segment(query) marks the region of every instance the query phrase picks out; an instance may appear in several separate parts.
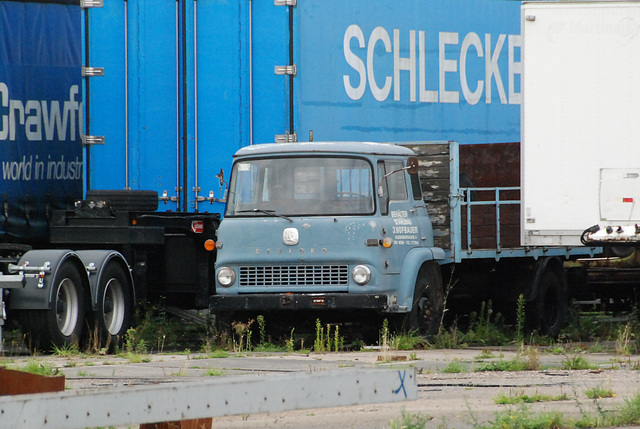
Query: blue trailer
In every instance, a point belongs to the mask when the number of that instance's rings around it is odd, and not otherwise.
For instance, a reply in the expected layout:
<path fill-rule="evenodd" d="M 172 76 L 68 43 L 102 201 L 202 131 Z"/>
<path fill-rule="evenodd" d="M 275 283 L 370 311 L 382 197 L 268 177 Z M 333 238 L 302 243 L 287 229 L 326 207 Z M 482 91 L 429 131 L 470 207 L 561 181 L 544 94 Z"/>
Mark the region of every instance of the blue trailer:
<path fill-rule="evenodd" d="M 88 85 L 86 115 L 90 135 L 105 136 L 105 145 L 90 145 L 88 187 L 99 189 L 152 189 L 166 197 L 160 207 L 171 211 L 224 211 L 224 188 L 217 177 L 222 169 L 228 175 L 233 154 L 242 147 L 258 143 L 313 140 L 334 141 L 419 141 L 452 140 L 465 144 L 520 142 L 521 62 L 519 3 L 505 0 L 390 1 L 284 0 L 260 2 L 180 1 L 166 4 L 148 0 L 134 0 L 125 2 L 105 2 L 102 8 L 87 9 L 85 30 L 88 43 L 87 65 L 104 68 L 104 75 L 85 78 Z"/>
<path fill-rule="evenodd" d="M 19 322 L 33 348 L 46 349 L 78 342 L 92 335 L 102 347 L 112 348 L 120 343 L 131 324 L 137 304 L 164 296 L 176 305 L 191 308 L 205 308 L 213 288 L 214 238 L 220 216 L 214 213 L 157 211 L 159 199 L 156 189 L 142 190 L 135 182 L 129 187 L 112 159 L 119 149 L 118 134 L 107 137 L 109 151 L 93 155 L 93 148 L 105 140 L 90 134 L 92 107 L 101 105 L 100 100 L 92 104 L 90 82 L 103 70 L 86 64 L 91 52 L 88 11 L 100 2 L 88 1 L 55 0 L 51 1 L 0 1 L 0 17 L 4 23 L 0 40 L 0 102 L 3 179 L 0 183 L 3 212 L 0 230 L 0 330 L 7 317 Z M 91 186 L 92 167 L 103 166 L 102 175 L 115 181 L 101 190 Z M 132 178 L 151 173 L 138 158 Z M 138 104 L 145 91 L 132 89 L 132 103 Z M 137 137 L 141 142 L 154 137 L 143 132 Z M 154 116 L 156 131 L 165 118 Z M 110 111 L 102 111 L 108 123 Z M 149 162 L 157 159 L 148 153 Z"/>

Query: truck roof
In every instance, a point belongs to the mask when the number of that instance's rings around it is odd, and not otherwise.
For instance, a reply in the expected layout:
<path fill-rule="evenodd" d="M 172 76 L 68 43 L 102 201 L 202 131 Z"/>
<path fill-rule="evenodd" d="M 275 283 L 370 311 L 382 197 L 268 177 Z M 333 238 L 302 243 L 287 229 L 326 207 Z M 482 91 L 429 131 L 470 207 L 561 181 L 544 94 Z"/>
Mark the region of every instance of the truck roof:
<path fill-rule="evenodd" d="M 260 144 L 244 147 L 237 151 L 234 157 L 252 155 L 260 155 L 282 153 L 349 153 L 373 155 L 394 155 L 413 156 L 414 152 L 410 149 L 398 145 L 386 143 L 360 142 L 340 142 L 307 142 L 285 143 L 276 143 Z"/>

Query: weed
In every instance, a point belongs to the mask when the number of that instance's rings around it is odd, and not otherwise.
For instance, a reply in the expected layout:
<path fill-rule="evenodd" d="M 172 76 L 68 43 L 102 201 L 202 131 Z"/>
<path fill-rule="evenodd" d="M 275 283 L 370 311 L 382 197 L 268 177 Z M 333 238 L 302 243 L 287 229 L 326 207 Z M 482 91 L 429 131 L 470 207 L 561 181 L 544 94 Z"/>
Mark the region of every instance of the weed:
<path fill-rule="evenodd" d="M 442 373 L 446 373 L 450 374 L 455 373 L 459 373 L 468 372 L 468 368 L 467 365 L 458 361 L 452 361 L 443 369 L 441 371 Z"/>
<path fill-rule="evenodd" d="M 607 352 L 607 348 L 603 345 L 597 342 L 596 343 L 592 345 L 588 348 L 588 352 L 591 353 L 602 353 Z"/>
<path fill-rule="evenodd" d="M 314 350 L 315 352 L 319 352 L 324 351 L 324 330 L 321 323 L 320 319 L 316 319 L 316 324 L 315 322 L 316 330 L 316 337 L 314 343 Z"/>
<path fill-rule="evenodd" d="M 454 280 L 455 276 L 454 275 L 455 267 L 451 270 L 450 276 L 444 291 L 443 309 L 440 320 L 439 329 L 436 337 L 440 336 L 444 329 L 444 321 L 446 313 L 448 310 L 447 304 L 449 295 L 457 283 L 457 279 Z"/>
<path fill-rule="evenodd" d="M 616 396 L 611 389 L 600 386 L 597 386 L 592 388 L 586 389 L 584 393 L 588 398 L 593 399 L 611 398 Z"/>
<path fill-rule="evenodd" d="M 394 335 L 391 339 L 391 348 L 397 350 L 405 350 L 424 349 L 428 344 L 426 340 L 422 337 L 418 335 L 417 331 L 410 331 L 410 332 Z"/>
<path fill-rule="evenodd" d="M 573 370 L 596 369 L 597 365 L 590 364 L 586 358 L 579 354 L 575 354 L 572 356 L 565 354 L 565 358 L 562 363 L 561 368 L 567 370 Z"/>
<path fill-rule="evenodd" d="M 497 413 L 495 418 L 496 419 L 481 427 L 490 429 L 507 428 L 514 429 L 523 428 L 565 428 L 608 427 L 622 427 L 637 424 L 640 420 L 640 394 L 637 394 L 630 399 L 625 399 L 624 404 L 620 407 L 608 411 L 598 407 L 595 414 L 585 412 L 578 403 L 582 415 L 581 419 L 577 421 L 568 420 L 561 414 L 556 412 L 534 415 L 527 406 L 521 404 L 514 408 L 510 408 L 504 411 Z"/>
<path fill-rule="evenodd" d="M 540 358 L 538 350 L 534 348 L 528 348 L 520 351 L 520 359 L 525 358 L 528 364 L 527 366 L 529 370 L 537 370 L 541 369 Z"/>
<path fill-rule="evenodd" d="M 203 353 L 208 354 L 214 353 L 219 350 L 223 350 L 226 351 L 231 349 L 232 347 L 227 341 L 228 337 L 225 335 L 218 337 L 212 337 L 210 336 L 205 339 L 200 347 L 200 351 Z"/>
<path fill-rule="evenodd" d="M 473 358 L 475 361 L 479 361 L 489 359 L 494 358 L 494 356 L 490 351 L 486 350 L 482 350 L 481 353 Z"/>
<path fill-rule="evenodd" d="M 494 315 L 491 301 L 481 303 L 480 313 L 472 312 L 470 315 L 470 323 L 468 331 L 460 335 L 459 342 L 464 344 L 479 345 L 505 345 L 508 341 L 508 337 L 506 334 L 506 329 L 502 317 L 499 312 Z"/>
<path fill-rule="evenodd" d="M 466 347 L 467 345 L 462 338 L 462 333 L 458 331 L 457 325 L 453 324 L 448 330 L 441 329 L 438 334 L 434 339 L 434 348 L 441 349 L 451 349 L 455 348 Z"/>
<path fill-rule="evenodd" d="M 420 429 L 425 428 L 428 421 L 433 420 L 433 418 L 425 416 L 420 413 L 415 414 L 409 413 L 403 408 L 401 412 L 401 418 L 398 420 L 392 420 L 390 423 L 392 429 Z"/>
<path fill-rule="evenodd" d="M 474 370 L 479 372 L 486 371 L 517 371 L 536 370 L 540 369 L 539 358 L 537 354 L 534 350 L 530 350 L 525 354 L 520 354 L 514 358 L 509 360 L 505 360 L 501 359 L 497 361 L 483 362 Z"/>
<path fill-rule="evenodd" d="M 258 315 L 256 318 L 256 322 L 258 326 L 259 344 L 252 348 L 251 341 L 251 326 L 254 320 L 250 320 L 246 326 L 241 326 L 240 330 L 245 332 L 240 332 L 236 328 L 236 332 L 241 338 L 245 333 L 247 336 L 247 343 L 245 351 L 249 351 L 251 349 L 257 352 L 269 352 L 282 351 L 283 347 L 273 344 L 268 341 L 266 330 L 266 321 L 263 315 Z"/>
<path fill-rule="evenodd" d="M 525 403 L 546 402 L 568 400 L 569 398 L 567 394 L 563 394 L 555 396 L 545 395 L 540 394 L 537 392 L 531 395 L 527 395 L 522 392 L 514 395 L 508 395 L 501 394 L 497 397 L 493 399 L 496 404 L 507 405 L 512 405 Z"/>
<path fill-rule="evenodd" d="M 326 351 L 331 352 L 333 347 L 333 351 L 338 352 L 344 345 L 344 337 L 341 337 L 339 333 L 339 325 L 332 325 L 328 323 L 326 325 L 326 336 L 319 318 L 316 321 L 316 339 L 314 343 L 314 351 L 318 352 L 322 352 Z M 331 330 L 332 326 L 336 327 L 334 328 L 333 335 Z"/>
<path fill-rule="evenodd" d="M 631 348 L 629 344 L 632 336 L 631 329 L 631 322 L 627 322 L 624 326 L 620 327 L 617 337 L 616 341 L 616 345 L 615 349 L 617 354 L 624 356 L 630 356 L 631 352 Z"/>
<path fill-rule="evenodd" d="M 236 344 L 235 336 L 233 340 L 234 346 L 234 351 L 242 353 L 242 352 L 246 352 L 251 350 L 251 328 L 254 322 L 254 319 L 250 319 L 247 323 L 235 322 L 232 323 L 232 327 L 234 331 L 238 338 L 238 343 Z"/>
<path fill-rule="evenodd" d="M 59 374 L 59 369 L 50 364 L 44 363 L 40 363 L 36 361 L 28 361 L 25 366 L 17 368 L 12 368 L 20 371 L 27 372 L 33 374 L 47 376 L 54 376 Z"/>
<path fill-rule="evenodd" d="M 419 335 L 417 331 L 401 332 L 394 334 L 391 333 L 388 320 L 385 318 L 379 334 L 379 343 L 383 350 L 407 350 L 424 349 L 428 344 L 425 338 Z"/>
<path fill-rule="evenodd" d="M 566 353 L 566 349 L 562 346 L 556 346 L 548 350 L 551 354 L 556 355 L 563 355 Z"/>
<path fill-rule="evenodd" d="M 338 352 L 339 350 L 343 348 L 344 344 L 344 337 L 339 336 L 339 326 L 336 325 L 334 333 L 334 340 L 333 338 L 334 346 L 334 351 Z"/>
<path fill-rule="evenodd" d="M 53 345 L 53 354 L 57 356 L 64 357 L 78 356 L 82 354 L 81 353 L 78 345 L 74 343 L 70 344 L 66 344 L 60 347 Z"/>
<path fill-rule="evenodd" d="M 292 353 L 295 351 L 294 344 L 294 336 L 293 338 L 295 328 L 292 328 L 290 334 L 289 338 L 286 340 L 285 341 L 285 346 L 286 350 L 288 353 Z"/>
<path fill-rule="evenodd" d="M 640 420 L 640 394 L 636 394 L 633 398 L 629 399 L 625 399 L 623 406 L 619 409 L 617 414 L 611 419 L 611 426 L 628 426 L 632 424 L 637 424 Z"/>
<path fill-rule="evenodd" d="M 208 376 L 217 377 L 225 375 L 225 371 L 220 369 L 209 368 L 205 373 L 205 376 Z"/>
<path fill-rule="evenodd" d="M 137 354 L 146 353 L 147 349 L 145 340 L 141 337 L 140 333 L 137 328 L 129 328 L 126 333 L 125 336 L 124 351 L 128 354 Z"/>
<path fill-rule="evenodd" d="M 189 323 L 185 323 L 183 319 L 173 317 L 167 312 L 164 299 L 160 299 L 159 303 L 153 306 L 146 306 L 136 317 L 139 321 L 136 326 L 137 336 L 140 340 L 144 340 L 146 347 L 150 348 L 151 346 L 161 353 L 168 349 L 172 350 L 181 349 L 190 345 L 184 343 L 194 338 L 202 338 L 209 334 L 205 326 Z"/>
<path fill-rule="evenodd" d="M 264 345 L 267 341 L 266 332 L 266 323 L 263 315 L 258 315 L 256 318 L 259 330 L 259 343 L 260 345 Z"/>
<path fill-rule="evenodd" d="M 285 350 L 286 349 L 282 346 L 277 345 L 270 343 L 266 342 L 268 343 L 261 344 L 257 346 L 253 347 L 253 351 L 256 352 L 281 352 Z"/>
<path fill-rule="evenodd" d="M 525 325 L 525 304 L 524 295 L 520 294 L 517 301 L 516 312 L 516 336 L 515 340 L 518 345 L 522 348 L 524 343 L 523 333 Z"/>
<path fill-rule="evenodd" d="M 554 412 L 544 413 L 537 415 L 532 414 L 529 408 L 523 405 L 522 404 L 497 413 L 494 421 L 487 423 L 483 428 L 496 428 L 522 429 L 545 428 L 557 428 L 566 427 L 562 413 L 558 412 Z"/>
<path fill-rule="evenodd" d="M 143 360 L 142 355 L 138 354 L 128 354 L 127 357 L 130 363 L 139 363 L 143 362 Z"/>

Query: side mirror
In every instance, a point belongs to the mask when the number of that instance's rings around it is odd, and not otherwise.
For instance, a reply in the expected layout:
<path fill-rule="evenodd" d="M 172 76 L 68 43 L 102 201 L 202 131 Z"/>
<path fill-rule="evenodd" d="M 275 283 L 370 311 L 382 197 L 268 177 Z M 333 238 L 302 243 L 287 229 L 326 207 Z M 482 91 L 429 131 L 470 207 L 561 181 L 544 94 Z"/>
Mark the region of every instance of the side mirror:
<path fill-rule="evenodd" d="M 415 157 L 409 157 L 407 161 L 407 170 L 409 174 L 414 175 L 414 174 L 418 174 L 419 163 L 417 158 Z"/>
<path fill-rule="evenodd" d="M 222 168 L 220 171 L 215 177 L 219 179 L 220 185 L 221 187 L 226 182 L 224 178 L 224 172 Z"/>

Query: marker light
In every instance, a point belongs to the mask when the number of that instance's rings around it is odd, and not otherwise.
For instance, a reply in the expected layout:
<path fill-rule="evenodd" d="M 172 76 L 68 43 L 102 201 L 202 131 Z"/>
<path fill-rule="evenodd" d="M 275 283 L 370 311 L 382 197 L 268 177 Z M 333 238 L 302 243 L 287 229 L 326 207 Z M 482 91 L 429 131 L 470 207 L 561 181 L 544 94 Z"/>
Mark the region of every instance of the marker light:
<path fill-rule="evenodd" d="M 213 251 L 215 249 L 216 245 L 215 241 L 211 239 L 209 239 L 204 242 L 204 246 L 205 250 L 209 251 Z"/>
<path fill-rule="evenodd" d="M 390 248 L 393 244 L 393 239 L 390 237 L 385 237 L 382 241 L 382 246 L 386 248 Z"/>

